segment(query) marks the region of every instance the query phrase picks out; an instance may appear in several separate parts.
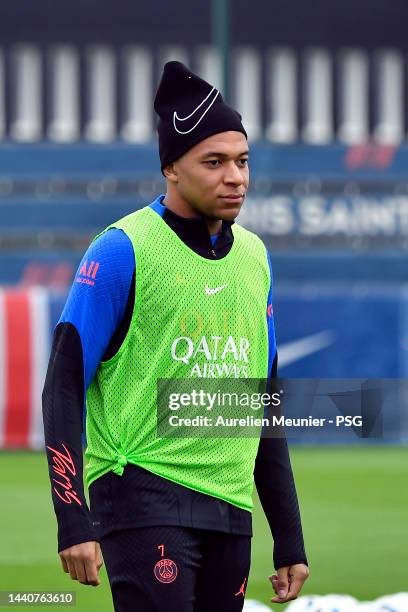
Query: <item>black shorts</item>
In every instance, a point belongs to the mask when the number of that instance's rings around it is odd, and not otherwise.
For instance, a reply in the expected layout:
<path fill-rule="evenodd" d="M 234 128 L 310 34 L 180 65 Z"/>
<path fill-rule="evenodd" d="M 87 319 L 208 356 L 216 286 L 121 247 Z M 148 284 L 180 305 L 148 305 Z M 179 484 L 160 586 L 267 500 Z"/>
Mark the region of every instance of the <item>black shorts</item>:
<path fill-rule="evenodd" d="M 101 547 L 110 583 L 115 612 L 240 612 L 243 606 L 250 565 L 251 537 L 176 526 L 161 526 L 125 529 L 110 533 L 101 539 Z"/>

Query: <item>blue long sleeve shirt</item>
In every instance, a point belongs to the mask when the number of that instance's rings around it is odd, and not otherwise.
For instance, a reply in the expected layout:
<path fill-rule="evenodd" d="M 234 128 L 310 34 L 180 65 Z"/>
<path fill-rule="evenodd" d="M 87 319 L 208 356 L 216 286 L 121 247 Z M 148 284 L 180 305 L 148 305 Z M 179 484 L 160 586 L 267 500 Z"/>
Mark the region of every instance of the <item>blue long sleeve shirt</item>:
<path fill-rule="evenodd" d="M 90 486 L 91 511 L 88 510 L 84 494 L 82 474 L 83 468 L 81 434 L 84 429 L 85 411 L 85 395 L 100 362 L 113 356 L 119 348 L 127 332 L 132 315 L 137 274 L 137 263 L 130 240 L 120 229 L 110 229 L 91 244 L 81 261 L 67 300 L 56 329 L 43 397 L 43 410 L 46 444 L 53 499 L 58 525 L 58 551 L 80 542 L 99 539 L 111 530 L 125 526 L 140 526 L 150 524 L 177 524 L 252 535 L 251 514 L 223 501 L 198 493 L 149 473 L 136 466 L 128 465 L 120 480 L 112 473 L 105 474 Z M 274 557 L 275 568 L 286 564 L 306 562 L 299 511 L 286 440 L 263 439 L 260 443 L 255 469 L 255 483 L 275 540 Z M 224 221 L 219 235 L 210 236 L 204 219 L 186 219 L 175 214 L 162 203 L 164 196 L 160 196 L 150 205 L 191 249 L 208 258 L 223 258 L 233 244 L 232 222 Z M 272 305 L 273 285 L 271 260 L 268 252 L 271 280 L 265 315 L 267 319 L 269 344 L 268 359 L 270 376 L 276 375 L 277 356 Z M 57 453 L 69 454 L 75 473 L 70 473 L 69 490 L 63 497 L 55 479 L 55 458 Z M 153 492 L 144 512 L 140 507 L 137 496 L 148 490 Z M 108 493 L 114 485 L 118 501 L 113 511 Z M 136 491 L 134 499 L 129 498 L 129 491 Z M 169 507 L 165 499 L 172 499 Z"/>

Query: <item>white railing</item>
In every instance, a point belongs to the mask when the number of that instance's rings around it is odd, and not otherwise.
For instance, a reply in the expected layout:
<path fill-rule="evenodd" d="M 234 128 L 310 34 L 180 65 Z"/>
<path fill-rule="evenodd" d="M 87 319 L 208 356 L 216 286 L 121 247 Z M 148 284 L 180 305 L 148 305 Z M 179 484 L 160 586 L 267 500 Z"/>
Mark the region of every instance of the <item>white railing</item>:
<path fill-rule="evenodd" d="M 80 103 L 79 60 L 78 53 L 74 47 L 66 46 L 57 46 L 50 49 L 49 56 L 49 61 L 50 73 L 49 77 L 50 99 L 50 120 L 48 130 L 48 139 L 59 142 L 71 142 L 77 140 L 80 135 Z"/>
<path fill-rule="evenodd" d="M 3 53 L 0 50 L 0 140 L 5 138 L 6 134 L 6 105 L 5 107 L 6 97 L 5 74 L 4 57 Z"/>
<path fill-rule="evenodd" d="M 268 113 L 267 117 L 266 138 L 274 142 L 281 143 L 287 143 L 294 142 L 297 138 L 298 130 L 297 109 L 298 87 L 297 62 L 295 53 L 289 49 L 282 48 L 270 50 L 267 58 L 266 95 Z"/>
<path fill-rule="evenodd" d="M 85 128 L 85 138 L 88 140 L 101 143 L 113 141 L 116 137 L 116 58 L 113 50 L 105 46 L 96 46 L 88 49 L 86 56 L 87 94 L 87 118 Z"/>
<path fill-rule="evenodd" d="M 234 55 L 233 86 L 234 91 L 233 104 L 239 110 L 242 115 L 244 125 L 248 135 L 249 139 L 256 140 L 260 138 L 262 134 L 261 119 L 261 67 L 260 54 L 255 49 L 249 48 L 236 48 Z"/>
<path fill-rule="evenodd" d="M 404 130 L 404 66 L 401 54 L 396 51 L 388 50 L 382 50 L 377 52 L 376 57 L 376 71 L 378 76 L 377 99 L 378 112 L 377 117 L 377 124 L 374 131 L 375 139 L 384 144 L 392 144 L 396 142 L 400 142 L 403 138 Z"/>
<path fill-rule="evenodd" d="M 153 132 L 153 115 L 152 102 L 154 94 L 153 87 L 153 59 L 151 54 L 145 48 L 133 46 L 125 49 L 123 55 L 123 64 L 125 77 L 122 90 L 124 105 L 124 122 L 121 131 L 121 135 L 124 140 L 131 142 L 138 142 L 142 143 L 149 140 Z"/>
<path fill-rule="evenodd" d="M 164 62 L 171 60 L 182 61 L 215 86 L 222 89 L 220 56 L 210 46 L 198 46 L 191 50 L 178 46 L 157 47 L 157 51 L 137 44 L 118 49 L 104 45 L 90 46 L 83 52 L 72 45 L 54 45 L 44 51 L 34 45 L 20 44 L 7 51 L 0 49 L 0 140 L 9 139 L 21 142 L 31 142 L 43 139 L 63 143 L 85 140 L 98 143 L 107 143 L 119 139 L 133 143 L 144 143 L 153 139 L 156 121 L 153 108 L 154 95 Z M 379 49 L 371 54 L 358 48 L 346 48 L 334 53 L 324 48 L 306 48 L 301 52 L 285 47 L 273 47 L 265 51 L 247 46 L 234 48 L 231 53 L 230 88 L 230 103 L 241 112 L 250 140 L 266 139 L 274 143 L 306 142 L 312 144 L 324 144 L 335 141 L 353 144 L 374 140 L 382 144 L 396 145 L 404 141 L 407 58 L 396 49 Z"/>
<path fill-rule="evenodd" d="M 332 93 L 333 89 L 332 80 L 332 63 L 330 55 L 328 51 L 323 49 L 308 49 L 305 54 L 303 71 L 305 84 L 304 95 L 304 123 L 302 133 L 303 140 L 312 144 L 324 144 L 333 140 L 333 102 Z"/>
<path fill-rule="evenodd" d="M 42 137 L 42 122 L 43 94 L 42 82 L 43 66 L 40 50 L 32 45 L 22 45 L 14 48 L 12 52 L 12 68 L 15 76 L 14 83 L 14 91 L 12 92 L 13 106 L 13 115 L 10 128 L 10 133 L 12 138 L 17 141 L 36 141 Z"/>
<path fill-rule="evenodd" d="M 345 49 L 340 56 L 340 98 L 339 102 L 340 122 L 338 133 L 339 139 L 344 142 L 350 144 L 354 144 L 366 141 L 369 135 L 368 126 L 369 115 L 368 70 L 368 58 L 366 53 L 360 50 L 350 49 Z"/>

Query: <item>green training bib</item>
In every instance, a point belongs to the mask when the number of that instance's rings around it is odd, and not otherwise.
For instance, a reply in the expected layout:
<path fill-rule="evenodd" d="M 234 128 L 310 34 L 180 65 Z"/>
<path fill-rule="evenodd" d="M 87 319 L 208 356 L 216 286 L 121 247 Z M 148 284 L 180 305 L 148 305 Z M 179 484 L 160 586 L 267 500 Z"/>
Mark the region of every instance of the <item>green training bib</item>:
<path fill-rule="evenodd" d="M 259 442 L 259 438 L 158 438 L 157 433 L 157 378 L 268 378 L 268 336 L 266 312 L 270 275 L 265 246 L 257 236 L 235 223 L 232 227 L 234 242 L 228 254 L 220 260 L 207 260 L 191 250 L 153 209 L 148 206 L 127 216 L 110 226 L 123 230 L 132 241 L 136 264 L 136 283 L 134 309 L 128 333 L 117 353 L 109 360 L 100 364 L 87 393 L 87 418 L 86 481 L 88 485 L 110 470 L 121 476 L 128 461 L 155 474 L 200 492 L 219 498 L 248 511 L 252 511 L 253 470 Z"/>

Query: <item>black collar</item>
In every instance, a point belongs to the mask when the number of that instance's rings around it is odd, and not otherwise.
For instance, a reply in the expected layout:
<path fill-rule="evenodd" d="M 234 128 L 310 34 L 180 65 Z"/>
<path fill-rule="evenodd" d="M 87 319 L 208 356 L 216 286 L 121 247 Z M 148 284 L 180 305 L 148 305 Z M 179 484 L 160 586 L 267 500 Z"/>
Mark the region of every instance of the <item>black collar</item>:
<path fill-rule="evenodd" d="M 232 246 L 234 238 L 231 227 L 235 221 L 223 220 L 221 229 L 213 247 L 211 240 L 210 233 L 204 215 L 196 218 L 188 218 L 182 217 L 166 207 L 163 217 L 165 221 L 184 243 L 200 255 L 209 259 L 222 258 L 227 254 Z"/>

